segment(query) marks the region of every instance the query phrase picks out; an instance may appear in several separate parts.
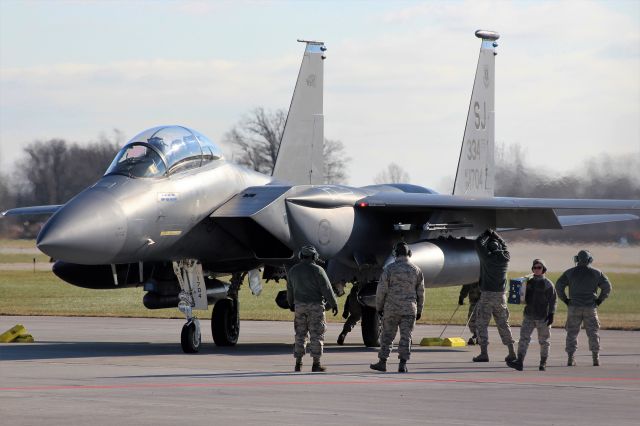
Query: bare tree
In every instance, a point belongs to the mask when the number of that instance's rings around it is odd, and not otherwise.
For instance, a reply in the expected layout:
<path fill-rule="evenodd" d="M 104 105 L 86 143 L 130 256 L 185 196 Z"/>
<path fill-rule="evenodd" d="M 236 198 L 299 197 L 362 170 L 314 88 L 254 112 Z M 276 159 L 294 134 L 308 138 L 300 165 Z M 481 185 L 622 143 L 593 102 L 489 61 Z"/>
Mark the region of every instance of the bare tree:
<path fill-rule="evenodd" d="M 225 141 L 232 144 L 237 150 L 234 159 L 239 163 L 262 173 L 270 174 L 273 170 L 286 120 L 286 112 L 282 108 L 275 111 L 265 111 L 263 107 L 258 107 L 242 118 L 236 126 L 224 136 Z"/>
<path fill-rule="evenodd" d="M 53 139 L 46 141 L 35 141 L 24 148 L 25 158 L 18 162 L 16 175 L 18 180 L 16 194 L 16 202 L 26 205 L 35 204 L 60 204 L 65 202 L 101 177 L 116 154 L 122 142 L 122 133 L 116 130 L 112 139 L 104 135 L 100 136 L 97 142 L 81 145 L 76 143 L 70 144 L 62 139 Z"/>
<path fill-rule="evenodd" d="M 274 111 L 269 111 L 259 107 L 252 110 L 239 121 L 223 138 L 225 142 L 231 144 L 234 148 L 234 161 L 265 174 L 271 174 L 276 160 L 286 121 L 287 114 L 285 109 L 278 109 Z M 346 167 L 350 159 L 344 155 L 344 146 L 341 141 L 325 139 L 323 149 L 325 162 L 324 167 L 325 183 L 345 183 L 347 176 Z"/>
<path fill-rule="evenodd" d="M 344 154 L 344 144 L 338 140 L 331 140 L 325 138 L 323 148 L 324 160 L 324 181 L 328 184 L 339 184 L 346 183 L 348 179 L 346 168 L 347 163 L 352 160 Z"/>
<path fill-rule="evenodd" d="M 410 179 L 409 175 L 402 167 L 397 164 L 392 162 L 388 165 L 386 169 L 379 173 L 375 176 L 374 181 L 376 184 L 395 183 L 409 183 Z"/>
<path fill-rule="evenodd" d="M 581 164 L 576 164 L 574 170 L 563 171 L 566 175 L 559 175 L 537 164 L 532 166 L 526 162 L 525 150 L 517 144 L 505 150 L 503 146 L 496 149 L 496 195 L 501 196 L 555 198 L 603 198 L 636 199 L 640 198 L 640 176 L 637 172 L 640 167 L 640 155 L 636 153 L 613 157 L 607 154 L 601 154 Z M 624 236 L 630 242 L 640 242 L 640 221 L 631 221 L 600 224 L 569 228 L 560 233 L 552 231 L 534 231 L 534 234 L 515 232 L 513 238 L 520 238 L 544 240 L 583 241 L 615 241 Z M 574 212 L 578 214 L 598 214 L 603 212 L 596 210 Z M 568 211 L 563 214 L 572 214 Z"/>

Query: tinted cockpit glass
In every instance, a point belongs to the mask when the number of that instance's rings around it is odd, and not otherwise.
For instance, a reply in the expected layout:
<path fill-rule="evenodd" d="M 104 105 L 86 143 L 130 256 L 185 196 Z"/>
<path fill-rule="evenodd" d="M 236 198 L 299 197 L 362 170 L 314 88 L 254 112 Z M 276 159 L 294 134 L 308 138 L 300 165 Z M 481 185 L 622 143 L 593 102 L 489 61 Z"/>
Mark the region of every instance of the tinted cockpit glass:
<path fill-rule="evenodd" d="M 137 135 L 123 148 L 107 171 L 107 174 L 114 173 L 123 174 L 134 177 L 150 177 L 157 176 L 167 173 L 171 174 L 201 166 L 208 162 L 222 158 L 222 153 L 216 145 L 200 133 L 181 126 L 163 126 L 149 129 Z M 142 163 L 155 166 L 143 171 Z"/>
<path fill-rule="evenodd" d="M 166 167 L 164 162 L 158 153 L 150 147 L 145 144 L 139 143 L 133 143 L 126 146 L 120 151 L 107 170 L 107 174 L 121 174 L 132 177 L 155 177 L 163 175 L 166 171 Z"/>

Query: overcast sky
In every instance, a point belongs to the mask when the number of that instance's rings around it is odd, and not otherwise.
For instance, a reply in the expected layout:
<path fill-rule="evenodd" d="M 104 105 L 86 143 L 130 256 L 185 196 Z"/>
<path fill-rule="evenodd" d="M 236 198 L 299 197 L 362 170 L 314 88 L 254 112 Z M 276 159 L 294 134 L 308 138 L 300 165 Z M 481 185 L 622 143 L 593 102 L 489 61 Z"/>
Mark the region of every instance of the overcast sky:
<path fill-rule="evenodd" d="M 573 2 L 470 2 L 260 1 L 235 2 L 87 1 L 0 1 L 0 6 L 0 171 L 10 173 L 24 146 L 37 139 L 63 138 L 75 142 L 91 141 L 117 127 L 128 138 L 147 128 L 162 124 L 181 124 L 198 130 L 217 142 L 246 113 L 258 105 L 269 109 L 288 108 L 304 47 L 296 38 L 324 40 L 328 48 L 325 64 L 325 137 L 343 141 L 350 161 L 350 184 L 366 185 L 392 161 L 410 173 L 412 183 L 447 191 L 455 172 L 480 44 L 473 32 L 479 28 L 501 33 L 496 61 L 496 141 L 507 146 L 519 144 L 526 148 L 530 163 L 558 173 L 578 169 L 585 159 L 604 153 L 640 157 L 640 1 Z"/>

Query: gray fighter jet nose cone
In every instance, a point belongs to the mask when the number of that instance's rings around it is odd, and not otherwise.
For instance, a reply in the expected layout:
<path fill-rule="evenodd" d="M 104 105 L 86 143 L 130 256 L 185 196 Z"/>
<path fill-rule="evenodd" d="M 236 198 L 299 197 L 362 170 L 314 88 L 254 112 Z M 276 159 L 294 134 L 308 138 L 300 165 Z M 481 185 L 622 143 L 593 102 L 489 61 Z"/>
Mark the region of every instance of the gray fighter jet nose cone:
<path fill-rule="evenodd" d="M 37 240 L 37 246 L 41 251 L 55 259 L 80 264 L 110 264 L 124 246 L 127 232 L 127 222 L 119 204 L 111 195 L 102 189 L 92 188 L 83 192 L 69 202 L 53 216 L 45 225 L 39 234 Z"/>

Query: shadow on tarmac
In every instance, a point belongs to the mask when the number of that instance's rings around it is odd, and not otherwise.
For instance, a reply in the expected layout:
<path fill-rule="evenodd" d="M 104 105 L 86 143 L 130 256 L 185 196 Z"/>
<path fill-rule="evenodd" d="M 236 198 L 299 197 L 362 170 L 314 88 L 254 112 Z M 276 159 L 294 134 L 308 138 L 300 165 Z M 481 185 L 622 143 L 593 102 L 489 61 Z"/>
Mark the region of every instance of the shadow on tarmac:
<path fill-rule="evenodd" d="M 392 377 L 397 378 L 415 379 L 415 376 L 435 376 L 457 374 L 495 373 L 510 370 L 508 366 L 479 368 L 475 366 L 466 368 L 457 366 L 453 369 L 444 369 L 440 367 L 427 368 L 409 365 L 411 367 L 408 374 L 396 372 L 396 364 L 390 363 L 388 372 L 379 372 L 371 370 L 368 362 L 343 364 L 322 363 L 329 369 L 324 373 L 312 373 L 310 362 L 302 367 L 308 371 L 294 372 L 290 370 L 277 372 L 259 371 L 249 371 L 241 372 L 235 371 L 189 374 L 128 375 L 120 376 L 102 376 L 101 379 L 159 379 L 194 378 L 198 379 L 215 378 L 258 378 L 281 377 L 327 376 L 350 377 L 358 378 L 363 377 L 370 379 L 371 377 L 388 378 Z M 357 367 L 357 370 L 337 372 L 333 369 L 347 366 Z M 456 380 L 464 381 L 464 377 Z M 293 368 L 293 362 L 290 367 Z"/>
<path fill-rule="evenodd" d="M 233 347 L 218 347 L 211 343 L 203 343 L 198 354 L 190 355 L 184 354 L 179 343 L 117 342 L 39 342 L 30 344 L 11 344 L 3 345 L 0 354 L 0 360 L 31 360 L 46 359 L 107 357 L 128 356 L 178 355 L 193 356 L 200 354 L 209 355 L 213 354 L 242 356 L 290 354 L 292 345 L 283 343 L 255 343 L 239 344 Z"/>
<path fill-rule="evenodd" d="M 184 355 L 179 343 L 117 342 L 74 342 L 52 341 L 41 341 L 36 343 L 26 344 L 4 344 L 0 353 L 0 360 L 34 360 L 47 359 L 109 357 L 125 356 Z M 232 347 L 221 347 L 209 342 L 204 342 L 198 354 L 213 355 L 253 356 L 258 355 L 282 355 L 290 354 L 292 350 L 292 343 L 240 343 Z M 324 353 L 363 353 L 374 358 L 379 348 L 368 348 L 358 344 L 344 345 L 330 344 L 324 346 Z M 412 348 L 413 353 L 438 353 L 467 352 L 459 349 L 449 348 L 422 347 L 417 346 Z"/>

